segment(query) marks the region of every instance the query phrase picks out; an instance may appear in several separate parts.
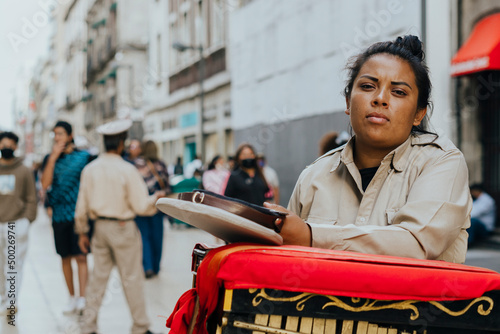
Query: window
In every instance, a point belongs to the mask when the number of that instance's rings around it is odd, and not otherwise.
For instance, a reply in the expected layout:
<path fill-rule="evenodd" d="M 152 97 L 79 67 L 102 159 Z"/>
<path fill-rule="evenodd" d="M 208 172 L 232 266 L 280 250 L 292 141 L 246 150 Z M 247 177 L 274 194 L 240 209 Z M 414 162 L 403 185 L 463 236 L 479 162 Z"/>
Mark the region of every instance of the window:
<path fill-rule="evenodd" d="M 203 6 L 203 2 L 202 0 L 198 0 L 198 5 L 196 9 L 195 30 L 196 34 L 195 35 L 195 45 L 205 45 L 205 35 L 206 31 L 204 15 Z"/>
<path fill-rule="evenodd" d="M 99 106 L 100 112 L 103 117 L 103 118 L 107 118 L 106 110 L 106 106 L 105 102 L 100 102 Z"/>
<path fill-rule="evenodd" d="M 190 28 L 188 18 L 188 14 L 186 11 L 183 15 L 183 19 L 182 36 L 183 34 L 182 42 L 188 44 L 190 43 Z"/>
<path fill-rule="evenodd" d="M 212 21 L 211 38 L 211 45 L 216 46 L 223 44 L 224 40 L 225 15 L 224 1 L 222 0 L 214 0 L 214 4 L 212 12 L 211 23 Z"/>
<path fill-rule="evenodd" d="M 157 84 L 161 84 L 162 78 L 162 64 L 161 47 L 162 49 L 161 40 L 161 34 L 158 34 L 156 44 L 157 42 L 157 64 L 156 69 L 157 73 L 156 76 Z"/>
<path fill-rule="evenodd" d="M 113 116 L 114 115 L 116 106 L 116 97 L 114 96 L 113 95 L 110 99 L 110 112 Z"/>

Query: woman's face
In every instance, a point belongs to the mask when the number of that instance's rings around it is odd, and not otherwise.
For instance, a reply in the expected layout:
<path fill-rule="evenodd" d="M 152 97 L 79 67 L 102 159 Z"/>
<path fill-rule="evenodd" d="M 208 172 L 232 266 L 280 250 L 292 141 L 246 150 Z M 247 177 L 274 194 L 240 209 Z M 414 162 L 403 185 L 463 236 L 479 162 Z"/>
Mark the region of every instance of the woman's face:
<path fill-rule="evenodd" d="M 347 107 L 346 114 L 350 115 L 351 124 L 356 137 L 356 145 L 361 145 L 370 148 L 393 150 L 405 141 L 410 134 L 412 127 L 420 124 L 426 112 L 426 108 L 417 110 L 418 91 L 413 70 L 407 62 L 390 54 L 378 54 L 371 57 L 361 68 L 354 82 L 350 97 L 346 98 Z"/>
<path fill-rule="evenodd" d="M 239 157 L 238 157 L 240 162 L 241 161 L 247 159 L 255 159 L 255 155 L 251 149 L 247 147 L 245 147 L 240 153 Z"/>
<path fill-rule="evenodd" d="M 225 162 L 224 158 L 221 157 L 217 159 L 215 163 L 216 166 L 224 166 Z"/>

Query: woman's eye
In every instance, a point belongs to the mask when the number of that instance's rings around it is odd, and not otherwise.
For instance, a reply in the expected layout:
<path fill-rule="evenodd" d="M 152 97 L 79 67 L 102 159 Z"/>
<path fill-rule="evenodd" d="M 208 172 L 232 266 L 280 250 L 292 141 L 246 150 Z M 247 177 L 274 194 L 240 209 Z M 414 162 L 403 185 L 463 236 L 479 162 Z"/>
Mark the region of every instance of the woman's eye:
<path fill-rule="evenodd" d="M 401 90 L 395 90 L 394 92 L 398 95 L 404 96 L 407 95 L 406 92 L 405 92 Z"/>
<path fill-rule="evenodd" d="M 363 89 L 368 89 L 373 88 L 373 85 L 369 84 L 362 84 L 359 86 Z"/>

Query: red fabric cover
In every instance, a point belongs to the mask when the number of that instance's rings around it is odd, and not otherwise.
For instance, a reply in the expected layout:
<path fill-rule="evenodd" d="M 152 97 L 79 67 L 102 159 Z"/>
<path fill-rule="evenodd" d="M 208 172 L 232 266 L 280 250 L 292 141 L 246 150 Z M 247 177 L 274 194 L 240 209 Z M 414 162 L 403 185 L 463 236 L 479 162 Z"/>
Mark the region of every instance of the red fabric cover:
<path fill-rule="evenodd" d="M 231 254 L 242 251 L 254 249 L 264 249 L 267 247 L 260 245 L 238 244 L 231 244 L 210 251 L 201 263 L 198 269 L 196 288 L 199 298 L 200 307 L 197 321 L 193 333 L 196 334 L 208 334 L 205 324 L 208 319 L 216 307 L 219 293 L 219 289 L 222 285 L 222 282 L 217 278 L 220 267 Z"/>
<path fill-rule="evenodd" d="M 387 300 L 406 300 L 439 301 L 476 298 L 491 290 L 500 290 L 500 274 L 487 269 L 439 261 L 410 259 L 390 256 L 363 254 L 351 252 L 327 250 L 295 246 L 282 246 L 278 247 L 245 250 L 228 255 L 220 266 L 216 283 L 223 282 L 226 289 L 269 288 L 332 295 Z"/>
<path fill-rule="evenodd" d="M 190 289 L 183 294 L 179 299 L 176 304 L 172 313 L 166 322 L 166 327 L 171 328 L 169 333 L 174 334 L 183 334 L 188 332 L 189 325 L 194 311 L 195 302 L 197 293 L 195 289 Z"/>
<path fill-rule="evenodd" d="M 439 261 L 410 259 L 390 256 L 364 254 L 342 251 L 337 251 L 295 246 L 267 246 L 243 244 L 231 244 L 210 251 L 202 262 L 198 270 L 196 292 L 199 297 L 200 311 L 194 333 L 207 334 L 205 324 L 217 305 L 219 287 L 223 286 L 228 289 L 266 288 L 331 295 L 387 300 L 434 300 L 439 301 L 476 298 L 491 290 L 500 290 L 500 274 L 486 269 Z M 167 322 L 167 326 L 172 328 L 171 333 L 185 333 L 173 329 L 168 323 L 172 317 L 178 317 L 173 313 Z M 186 313 L 178 313 L 186 319 Z"/>

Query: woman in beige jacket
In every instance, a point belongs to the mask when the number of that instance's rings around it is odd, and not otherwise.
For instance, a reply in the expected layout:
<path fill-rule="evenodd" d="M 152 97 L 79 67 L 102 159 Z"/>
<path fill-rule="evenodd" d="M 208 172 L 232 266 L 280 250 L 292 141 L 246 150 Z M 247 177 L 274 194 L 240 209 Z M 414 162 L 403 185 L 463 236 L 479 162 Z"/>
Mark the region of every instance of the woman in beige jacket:
<path fill-rule="evenodd" d="M 293 193 L 287 210 L 275 205 L 266 205 L 272 208 L 289 212 L 283 223 L 281 234 L 286 244 L 292 244 L 376 254 L 383 254 L 426 259 L 436 259 L 460 263 L 464 262 L 467 245 L 467 229 L 470 224 L 471 199 L 468 187 L 468 171 L 462 154 L 449 140 L 430 132 L 427 127 L 431 85 L 420 40 L 414 36 L 404 36 L 390 42 L 376 43 L 354 58 L 348 67 L 349 76 L 345 91 L 346 113 L 349 117 L 354 135 L 347 144 L 322 156 L 302 172 Z"/>

